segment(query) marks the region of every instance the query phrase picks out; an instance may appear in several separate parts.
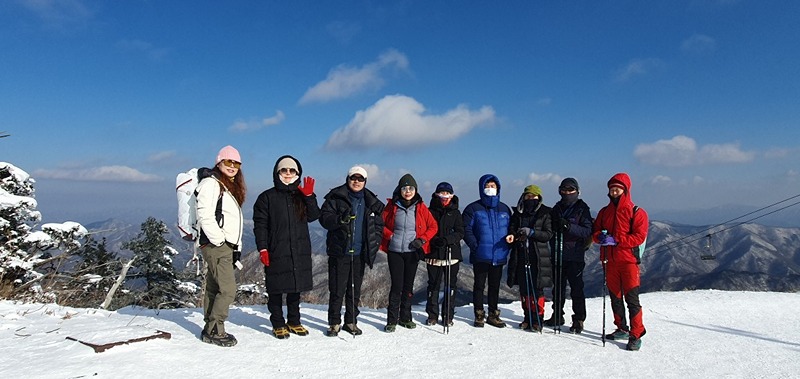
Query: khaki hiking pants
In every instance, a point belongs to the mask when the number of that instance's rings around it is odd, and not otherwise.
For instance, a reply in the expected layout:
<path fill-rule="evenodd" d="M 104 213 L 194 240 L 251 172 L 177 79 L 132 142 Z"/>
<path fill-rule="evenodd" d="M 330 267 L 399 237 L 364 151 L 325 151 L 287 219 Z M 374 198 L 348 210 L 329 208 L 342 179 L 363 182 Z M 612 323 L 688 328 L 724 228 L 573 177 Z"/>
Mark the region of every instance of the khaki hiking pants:
<path fill-rule="evenodd" d="M 202 249 L 203 257 L 207 265 L 206 286 L 204 301 L 204 311 L 205 331 L 209 334 L 213 334 L 216 327 L 216 334 L 225 334 L 224 323 L 228 317 L 230 304 L 234 301 L 237 290 L 232 259 L 233 248 L 226 243 L 221 246 L 206 245 Z"/>

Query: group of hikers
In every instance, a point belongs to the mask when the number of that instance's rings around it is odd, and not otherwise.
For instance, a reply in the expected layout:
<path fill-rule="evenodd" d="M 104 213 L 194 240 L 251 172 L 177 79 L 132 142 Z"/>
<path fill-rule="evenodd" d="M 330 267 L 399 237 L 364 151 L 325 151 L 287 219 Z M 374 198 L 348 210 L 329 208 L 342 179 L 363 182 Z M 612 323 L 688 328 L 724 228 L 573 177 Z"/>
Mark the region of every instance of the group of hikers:
<path fill-rule="evenodd" d="M 465 241 L 474 273 L 473 296 L 474 326 L 506 327 L 497 304 L 503 270 L 507 265 L 507 285 L 518 286 L 524 317 L 518 328 L 540 332 L 545 326 L 557 328 L 566 323 L 564 312 L 567 283 L 572 304 L 570 332 L 582 333 L 586 316 L 583 276 L 585 265 L 584 254 L 593 243 L 600 245 L 600 256 L 616 329 L 603 337 L 612 340 L 627 340 L 627 350 L 639 350 L 645 331 L 639 299 L 639 261 L 635 250 L 647 239 L 648 214 L 634 205 L 630 197 L 631 178 L 625 173 L 616 174 L 607 182 L 609 202 L 593 219 L 588 205 L 579 198 L 580 188 L 575 178 L 565 178 L 558 187 L 560 198 L 552 208 L 544 205 L 541 188 L 535 184 L 525 187 L 514 208 L 500 201 L 501 182 L 494 174 L 483 175 L 479 180 L 479 199 L 459 210 L 459 200 L 449 182 L 439 183 L 426 206 L 413 175 L 403 174 L 386 205 L 366 187 L 368 172 L 361 166 L 349 168 L 344 183 L 328 191 L 320 208 L 314 191 L 315 179 L 304 175 L 300 162 L 288 154 L 277 159 L 273 171 L 274 186 L 260 193 L 253 206 L 255 243 L 265 270 L 265 283 L 273 335 L 279 339 L 310 334 L 300 321 L 300 294 L 313 288 L 311 246 L 308 224 L 317 220 L 326 231 L 329 295 L 327 336 L 336 336 L 342 331 L 354 335 L 363 334 L 358 324 L 361 287 L 366 267 L 372 268 L 379 250 L 387 254 L 390 283 L 385 332 L 394 333 L 398 326 L 409 329 L 416 328 L 410 308 L 418 262 L 425 261 L 428 275 L 426 325 L 453 325 L 455 287 L 460 263 L 464 260 L 460 241 Z M 211 176 L 202 180 L 197 188 L 197 223 L 201 231 L 200 245 L 207 268 L 202 341 L 229 347 L 237 343 L 233 335 L 226 332 L 224 323 L 236 292 L 234 264 L 241 245 L 243 224 L 242 207 L 246 191 L 239 152 L 230 145 L 219 150 Z M 546 320 L 544 288 L 553 287 L 553 314 Z M 444 298 L 439 307 L 439 290 L 444 285 Z M 484 293 L 488 284 L 487 299 L 488 309 L 484 309 Z"/>

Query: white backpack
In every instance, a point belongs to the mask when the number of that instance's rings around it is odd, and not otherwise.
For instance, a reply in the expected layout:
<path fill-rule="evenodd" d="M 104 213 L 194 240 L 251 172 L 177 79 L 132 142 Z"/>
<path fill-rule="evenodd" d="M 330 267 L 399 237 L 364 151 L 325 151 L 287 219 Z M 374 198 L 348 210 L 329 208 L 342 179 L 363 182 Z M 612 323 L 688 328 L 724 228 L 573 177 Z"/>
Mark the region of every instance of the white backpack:
<path fill-rule="evenodd" d="M 199 238 L 200 234 L 197 224 L 197 217 L 196 212 L 197 208 L 196 189 L 202 179 L 206 177 L 211 176 L 212 170 L 204 167 L 202 168 L 193 168 L 186 172 L 179 173 L 176 178 L 176 190 L 178 205 L 178 227 L 182 238 L 187 241 L 195 241 Z"/>

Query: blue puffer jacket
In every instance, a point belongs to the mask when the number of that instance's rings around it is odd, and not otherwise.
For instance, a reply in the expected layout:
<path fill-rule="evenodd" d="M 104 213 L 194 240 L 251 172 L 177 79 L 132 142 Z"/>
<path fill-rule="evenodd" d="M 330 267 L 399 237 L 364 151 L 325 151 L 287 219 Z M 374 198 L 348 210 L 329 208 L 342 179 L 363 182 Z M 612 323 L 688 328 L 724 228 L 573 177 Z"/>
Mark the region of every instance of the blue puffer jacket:
<path fill-rule="evenodd" d="M 487 174 L 479 179 L 479 191 L 480 199 L 468 205 L 463 212 L 463 220 L 465 231 L 464 240 L 470 250 L 470 263 L 480 262 L 489 263 L 495 266 L 506 264 L 510 250 L 510 245 L 504 240 L 508 233 L 511 210 L 507 205 L 499 201 L 501 187 L 499 180 L 495 175 Z M 490 181 L 497 183 L 497 196 L 486 196 L 483 191 L 485 184 Z"/>

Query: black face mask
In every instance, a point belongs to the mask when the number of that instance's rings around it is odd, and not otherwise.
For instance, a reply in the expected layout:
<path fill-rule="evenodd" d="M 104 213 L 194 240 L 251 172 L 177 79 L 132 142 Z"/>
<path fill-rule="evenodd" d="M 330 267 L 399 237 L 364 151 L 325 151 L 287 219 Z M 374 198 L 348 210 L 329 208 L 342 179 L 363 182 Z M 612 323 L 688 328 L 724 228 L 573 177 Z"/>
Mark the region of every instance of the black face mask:
<path fill-rule="evenodd" d="M 574 203 L 578 198 L 578 194 L 576 191 L 575 193 L 567 194 L 561 194 L 561 198 L 565 203 L 570 204 Z"/>
<path fill-rule="evenodd" d="M 536 209 L 541 201 L 538 199 L 526 199 L 528 200 L 523 200 L 524 213 L 532 214 Z"/>
<path fill-rule="evenodd" d="M 612 203 L 616 206 L 618 206 L 621 196 L 615 198 L 608 195 Z"/>

